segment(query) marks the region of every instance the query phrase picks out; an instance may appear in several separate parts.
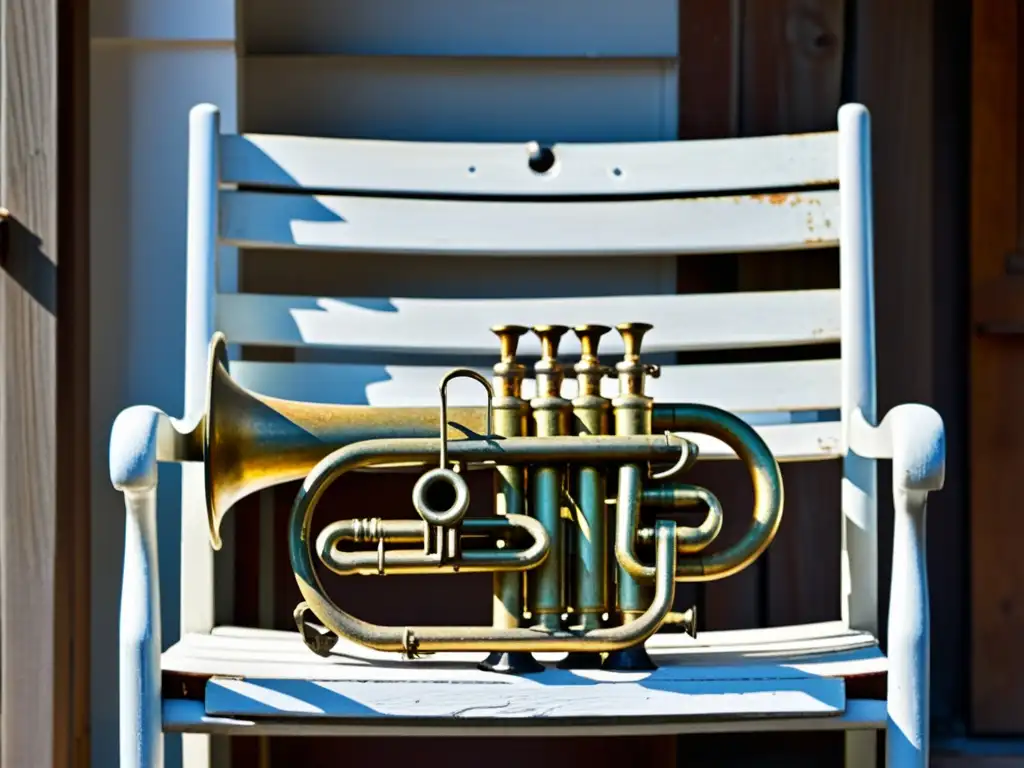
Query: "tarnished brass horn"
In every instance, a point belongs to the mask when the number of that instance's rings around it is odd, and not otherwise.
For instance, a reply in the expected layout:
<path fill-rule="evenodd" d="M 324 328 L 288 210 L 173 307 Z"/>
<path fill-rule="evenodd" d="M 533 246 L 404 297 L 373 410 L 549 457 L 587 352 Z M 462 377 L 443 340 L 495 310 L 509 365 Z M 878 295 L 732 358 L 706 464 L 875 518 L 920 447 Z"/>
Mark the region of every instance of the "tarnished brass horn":
<path fill-rule="evenodd" d="M 475 371 L 457 368 L 439 382 L 439 408 L 326 405 L 266 397 L 243 388 L 230 377 L 223 334 L 211 340 L 207 410 L 194 436 L 195 457 L 205 462 L 210 543 L 220 549 L 220 525 L 229 508 L 250 493 L 284 482 L 305 479 L 294 503 L 288 531 L 291 564 L 304 601 L 296 610 L 296 620 L 310 649 L 326 655 L 339 636 L 379 650 L 414 654 L 435 651 L 484 651 L 490 654 L 480 667 L 497 671 L 539 671 L 531 652 L 568 651 L 563 666 L 603 666 L 616 669 L 652 667 L 642 643 L 667 622 L 681 624 L 691 635 L 696 632 L 696 612 L 672 613 L 676 582 L 720 580 L 747 567 L 771 544 L 782 518 L 783 490 L 779 466 L 758 433 L 734 414 L 704 404 L 656 404 L 645 392 L 645 381 L 659 369 L 640 360 L 641 342 L 650 324 L 619 324 L 625 354 L 612 370 L 597 359 L 598 340 L 611 328 L 590 325 L 574 327 L 582 355 L 573 368 L 579 391 L 572 401 L 562 397 L 565 370 L 558 360 L 558 346 L 567 326 L 495 326 L 501 352 L 492 383 Z M 314 564 L 314 555 L 335 574 L 493 572 L 495 613 L 490 627 L 383 626 L 367 623 L 343 611 L 327 597 Z M 416 519 L 341 519 L 312 536 L 312 516 L 325 490 L 346 472 L 400 468 L 422 472 L 410 500 Z M 704 433 L 726 442 L 746 465 L 754 486 L 754 510 L 745 537 L 718 552 L 705 552 L 721 531 L 724 511 L 711 490 L 675 480 L 698 460 L 696 444 L 677 433 Z M 470 498 L 464 471 L 491 470 L 495 477 L 495 515 L 466 518 Z M 540 339 L 542 355 L 534 367 L 536 392 L 529 402 L 521 396 L 526 367 L 516 360 L 517 340 L 530 330 Z M 478 380 L 487 394 L 484 406 L 447 407 L 447 382 L 461 375 Z M 687 528 L 669 518 L 672 508 L 703 506 L 704 522 Z M 614 373 L 618 380 L 617 397 L 602 398 L 600 380 Z M 328 632 L 316 636 L 302 615 L 311 611 Z"/>
<path fill-rule="evenodd" d="M 198 436 L 201 440 L 200 457 L 205 466 L 207 508 L 211 545 L 218 551 L 221 547 L 220 527 L 225 514 L 242 498 L 268 487 L 304 478 L 323 457 L 338 448 L 372 438 L 385 439 L 392 437 L 438 437 L 438 408 L 430 407 L 386 408 L 367 406 L 322 404 L 280 399 L 257 394 L 238 385 L 230 376 L 225 336 L 217 332 L 210 343 L 206 411 Z M 486 409 L 473 408 L 451 408 L 451 421 L 457 425 L 449 428 L 449 435 L 457 437 L 486 432 Z"/>

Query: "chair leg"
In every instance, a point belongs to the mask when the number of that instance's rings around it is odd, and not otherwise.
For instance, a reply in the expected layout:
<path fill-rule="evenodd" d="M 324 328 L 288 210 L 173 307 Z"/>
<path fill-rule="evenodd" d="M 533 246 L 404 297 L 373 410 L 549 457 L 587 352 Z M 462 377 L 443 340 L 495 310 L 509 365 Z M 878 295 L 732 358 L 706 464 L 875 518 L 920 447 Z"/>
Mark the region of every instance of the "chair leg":
<path fill-rule="evenodd" d="M 163 768 L 163 749 L 160 674 L 160 627 L 156 540 L 156 489 L 152 488 L 141 491 L 126 491 L 126 527 L 120 622 L 120 688 L 119 715 L 120 737 L 120 768 Z"/>
<path fill-rule="evenodd" d="M 929 711 L 930 623 L 925 544 L 925 525 L 927 492 L 895 488 L 894 539 L 887 654 L 889 658 L 888 685 L 886 764 L 892 768 L 927 768 L 929 755 Z"/>

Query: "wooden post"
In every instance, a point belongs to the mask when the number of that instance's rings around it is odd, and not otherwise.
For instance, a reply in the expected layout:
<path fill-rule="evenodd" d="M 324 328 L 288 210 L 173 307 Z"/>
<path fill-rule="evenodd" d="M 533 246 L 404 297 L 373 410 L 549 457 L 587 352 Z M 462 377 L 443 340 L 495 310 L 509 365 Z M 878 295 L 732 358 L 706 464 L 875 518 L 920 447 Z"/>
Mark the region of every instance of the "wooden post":
<path fill-rule="evenodd" d="M 88 764 L 87 718 L 89 650 L 89 423 L 88 204 L 88 3 L 71 0 L 2 0 L 2 89 L 0 93 L 0 200 L 8 212 L 0 277 L 0 673 L 0 762 L 5 766 L 67 766 Z"/>
<path fill-rule="evenodd" d="M 970 511 L 971 573 L 971 725 L 975 735 L 1020 735 L 1024 730 L 1024 662 L 1017 651 L 1024 628 L 1024 566 L 1019 555 L 1023 531 L 1016 474 L 1024 461 L 1024 438 L 1019 424 L 1024 403 L 1024 348 L 1020 334 L 1024 327 L 1024 279 L 1018 268 L 1024 236 L 1022 184 L 1021 60 L 1020 43 L 1024 16 L 1016 3 L 982 0 L 973 5 L 971 236 L 970 258 L 971 302 L 971 507 Z"/>

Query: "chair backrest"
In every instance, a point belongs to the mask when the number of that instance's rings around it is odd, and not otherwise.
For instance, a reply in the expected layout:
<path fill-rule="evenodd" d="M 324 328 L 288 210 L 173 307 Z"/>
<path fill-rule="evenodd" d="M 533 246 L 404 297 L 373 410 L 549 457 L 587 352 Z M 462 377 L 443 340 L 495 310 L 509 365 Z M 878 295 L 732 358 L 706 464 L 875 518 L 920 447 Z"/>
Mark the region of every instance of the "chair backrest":
<path fill-rule="evenodd" d="M 486 373 L 497 356 L 497 339 L 487 330 L 494 324 L 650 322 L 655 326 L 644 341 L 645 353 L 672 361 L 675 353 L 840 344 L 839 358 L 665 366 L 648 391 L 660 401 L 707 402 L 742 414 L 760 428 L 781 461 L 845 458 L 844 422 L 856 408 L 874 421 L 869 116 L 859 104 L 841 108 L 838 132 L 704 141 L 555 145 L 392 142 L 297 136 L 220 134 L 217 109 L 202 104 L 191 115 L 188 244 L 189 288 L 186 405 L 191 417 L 203 410 L 207 343 L 213 330 L 223 330 L 232 344 L 333 351 L 298 362 L 232 361 L 232 372 L 242 385 L 266 394 L 303 400 L 391 405 L 437 404 L 437 380 L 452 365 L 471 365 Z M 352 253 L 430 256 L 559 259 L 836 248 L 840 251 L 840 289 L 691 295 L 610 295 L 558 298 L 309 297 L 220 292 L 216 280 L 219 248 L 269 248 L 286 260 L 294 250 Z M 874 537 L 874 481 L 849 516 L 872 521 L 859 531 Z M 601 341 L 601 358 L 612 362 L 622 351 L 614 332 Z M 866 568 L 876 556 L 868 545 L 845 557 Z M 702 455 L 733 455 L 716 441 L 702 440 Z M 454 389 L 452 401 L 480 399 L 478 389 Z M 527 357 L 539 352 L 535 338 L 525 336 L 519 351 Z M 577 358 L 570 338 L 562 342 L 566 361 Z"/>

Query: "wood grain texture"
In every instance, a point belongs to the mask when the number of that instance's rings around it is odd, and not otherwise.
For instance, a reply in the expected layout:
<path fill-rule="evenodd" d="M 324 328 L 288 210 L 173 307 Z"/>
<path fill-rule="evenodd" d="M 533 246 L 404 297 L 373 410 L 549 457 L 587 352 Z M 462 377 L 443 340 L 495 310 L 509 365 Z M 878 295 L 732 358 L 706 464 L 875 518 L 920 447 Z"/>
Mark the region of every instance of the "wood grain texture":
<path fill-rule="evenodd" d="M 743 3 L 740 132 L 744 137 L 835 129 L 841 94 L 844 42 L 844 0 L 747 0 Z M 793 465 L 783 470 L 787 499 L 784 526 L 760 566 L 763 570 L 765 583 L 763 621 L 770 625 L 831 619 L 839 616 L 840 579 L 838 558 L 828 562 L 819 556 L 820 551 L 840 551 L 840 467 L 829 465 Z M 838 251 L 833 249 L 813 261 L 796 254 L 768 254 L 762 259 L 744 255 L 739 261 L 739 284 L 747 290 L 806 290 L 838 287 Z"/>
<path fill-rule="evenodd" d="M 934 403 L 935 349 L 947 342 L 934 336 L 935 317 L 943 310 L 934 301 L 934 223 L 933 135 L 934 62 L 942 53 L 934 49 L 934 3 L 921 0 L 894 5 L 876 0 L 857 2 L 855 15 L 857 54 L 850 76 L 853 98 L 867 106 L 872 115 L 872 165 L 874 173 L 875 280 L 876 292 L 878 411 L 882 414 L 901 402 Z M 879 563 L 879 605 L 889 604 L 893 507 L 891 494 L 881 493 L 878 507 Z M 885 462 L 879 464 L 878 488 L 891 488 L 891 467 Z M 954 624 L 945 624 L 945 632 L 932 628 L 936 638 L 959 631 Z M 944 570 L 950 564 L 933 560 L 933 574 Z M 887 629 L 887 615 L 882 613 L 879 624 L 883 636 Z M 935 495 L 935 505 L 942 505 L 946 492 Z M 958 514 L 956 505 L 949 506 L 945 514 Z M 960 663 L 950 659 L 949 666 L 955 669 Z"/>
<path fill-rule="evenodd" d="M 92 455 L 82 447 L 90 444 L 90 372 L 90 294 L 91 290 L 89 190 L 90 180 L 90 94 L 89 3 L 71 1 L 58 3 L 58 124 L 57 142 L 60 183 L 57 187 L 58 223 L 57 235 L 61 266 L 57 273 L 57 388 L 56 417 L 62 439 L 57 442 L 56 501 L 57 558 L 55 565 L 55 611 L 56 643 L 54 668 L 55 764 L 88 767 L 91 755 L 90 683 L 92 662 L 91 645 L 91 479 Z"/>
<path fill-rule="evenodd" d="M 58 3 L 9 0 L 1 5 L 3 102 L 0 106 L 0 144 L 3 150 L 0 198 L 11 214 L 7 251 L 0 280 L 0 359 L 4 373 L 0 406 L 0 449 L 3 453 L 0 496 L 4 513 L 0 518 L 0 634 L 2 685 L 0 696 L 0 761 L 4 765 L 70 765 L 73 739 L 68 738 L 73 697 L 68 650 L 59 638 L 72 632 L 66 615 L 57 616 L 64 600 L 58 597 L 60 575 L 68 580 L 74 574 L 74 561 L 57 568 L 57 377 L 58 367 L 56 299 L 58 224 Z"/>
<path fill-rule="evenodd" d="M 734 100 L 735 133 L 743 137 L 835 129 L 835 117 L 839 104 L 843 37 L 842 2 L 797 2 L 769 0 L 734 4 Z M 785 521 L 767 556 L 736 578 L 707 586 L 709 622 L 713 618 L 718 626 L 755 626 L 793 620 L 814 620 L 838 616 L 838 565 L 826 565 L 812 555 L 816 538 L 838 545 L 838 477 L 836 467 L 790 466 L 785 469 L 787 500 Z M 791 290 L 838 287 L 838 259 L 836 250 L 830 248 L 811 261 L 796 253 L 744 254 L 736 256 L 736 287 L 745 290 Z M 740 536 L 742 522 L 734 516 L 735 528 L 722 534 Z"/>
<path fill-rule="evenodd" d="M 1024 535 L 1014 474 L 1024 462 L 1024 440 L 1020 438 L 1019 420 L 1010 416 L 1024 411 L 1021 383 L 1024 379 L 1024 354 L 1017 338 L 975 333 L 971 337 L 972 416 L 971 427 L 971 555 L 972 668 L 971 683 L 972 723 L 979 734 L 1017 733 L 1024 729 L 1024 662 L 1017 651 L 1024 628 L 1024 564 L 1019 556 L 1019 543 Z M 986 0 L 974 4 L 972 187 L 971 285 L 975 290 L 1004 278 L 1005 256 L 1019 248 L 1021 179 L 1017 167 L 1021 160 L 1020 85 L 1020 13 L 1017 4 Z"/>
<path fill-rule="evenodd" d="M 741 59 L 738 4 L 734 2 L 709 3 L 698 0 L 680 0 L 679 36 L 680 40 L 678 137 L 684 140 L 731 139 L 738 135 L 739 70 Z M 683 599 L 697 604 L 701 631 L 747 626 L 742 617 L 751 614 L 736 606 L 750 607 L 755 614 L 760 589 L 759 568 L 755 565 L 729 580 L 741 582 L 735 592 L 722 585 L 680 585 Z M 728 294 L 736 290 L 738 253 L 713 256 L 681 256 L 676 259 L 677 291 L 682 294 L 720 292 Z M 696 466 L 689 480 L 714 490 L 726 509 L 741 509 L 752 503 L 752 494 L 743 468 L 738 465 L 703 462 Z M 739 533 L 735 516 L 727 515 L 722 541 L 735 541 Z"/>
<path fill-rule="evenodd" d="M 934 80 L 933 188 L 935 192 L 932 220 L 933 286 L 933 389 L 931 404 L 942 414 L 946 430 L 947 469 L 944 490 L 928 502 L 928 554 L 930 587 L 933 595 L 942 594 L 947 607 L 932 612 L 932 668 L 948 670 L 952 673 L 931 676 L 933 737 L 958 732 L 969 713 L 970 577 L 969 573 L 970 505 L 969 469 L 970 439 L 970 290 L 970 250 L 971 188 L 970 180 L 971 94 L 971 18 L 973 2 L 967 0 L 935 4 L 932 76 Z"/>

